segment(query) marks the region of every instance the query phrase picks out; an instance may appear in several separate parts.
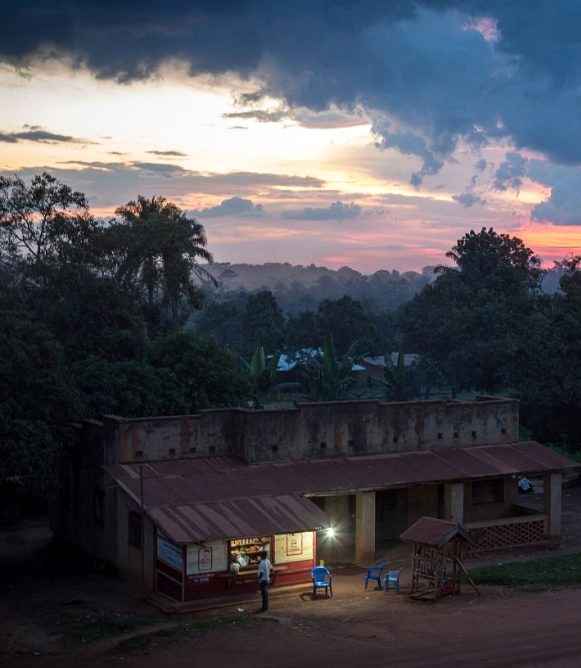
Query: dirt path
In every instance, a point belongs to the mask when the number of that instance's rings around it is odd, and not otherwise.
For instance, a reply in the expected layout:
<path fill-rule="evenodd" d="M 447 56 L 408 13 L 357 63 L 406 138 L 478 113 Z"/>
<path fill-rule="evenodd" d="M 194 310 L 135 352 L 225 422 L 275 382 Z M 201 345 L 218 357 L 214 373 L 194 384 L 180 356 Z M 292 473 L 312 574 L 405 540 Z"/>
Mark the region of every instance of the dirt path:
<path fill-rule="evenodd" d="M 242 668 L 273 664 L 278 668 L 292 668 L 307 665 L 346 667 L 394 665 L 398 668 L 469 666 L 473 668 L 512 666 L 563 668 L 581 668 L 581 589 L 564 589 L 541 593 L 521 593 L 494 587 L 483 587 L 483 597 L 478 597 L 467 587 L 458 597 L 448 597 L 434 604 L 411 601 L 407 596 L 373 590 L 364 591 L 361 571 L 336 571 L 334 582 L 335 598 L 312 601 L 309 596 L 273 597 L 268 615 L 253 615 L 249 605 L 239 614 L 236 606 L 191 618 L 188 627 L 140 602 L 139 589 L 129 581 L 97 568 L 96 564 L 45 543 L 49 535 L 44 527 L 32 525 L 12 534 L 0 534 L 0 668 L 84 666 L 95 668 L 119 665 L 144 668 L 173 667 Z M 563 552 L 581 551 L 581 487 L 565 491 Z M 494 554 L 494 562 L 543 555 L 546 551 Z M 170 639 L 158 635 L 148 640 L 147 633 L 177 629 Z M 132 650 L 118 644 L 131 638 L 139 638 Z"/>

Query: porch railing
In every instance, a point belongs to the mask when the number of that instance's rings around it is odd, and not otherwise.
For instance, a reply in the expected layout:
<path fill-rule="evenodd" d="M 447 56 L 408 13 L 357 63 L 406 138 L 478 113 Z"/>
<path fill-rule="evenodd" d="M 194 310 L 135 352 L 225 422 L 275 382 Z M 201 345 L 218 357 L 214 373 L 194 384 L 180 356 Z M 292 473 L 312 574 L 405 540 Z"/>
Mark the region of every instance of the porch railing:
<path fill-rule="evenodd" d="M 549 544 L 549 515 L 545 513 L 539 513 L 484 521 L 464 523 L 464 528 L 473 532 L 477 537 L 476 543 L 468 546 L 467 552 L 479 552 L 507 548 L 537 545 Z"/>

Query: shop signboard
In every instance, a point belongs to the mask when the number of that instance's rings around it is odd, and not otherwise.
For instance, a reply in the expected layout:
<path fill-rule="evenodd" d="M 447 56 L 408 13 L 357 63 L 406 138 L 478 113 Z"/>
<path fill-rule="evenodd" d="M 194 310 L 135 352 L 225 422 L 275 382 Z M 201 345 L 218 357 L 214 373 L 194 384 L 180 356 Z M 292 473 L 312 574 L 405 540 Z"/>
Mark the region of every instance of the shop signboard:
<path fill-rule="evenodd" d="M 181 573 L 183 570 L 183 553 L 181 548 L 169 542 L 160 535 L 158 533 L 157 538 L 157 558 L 164 563 Z"/>

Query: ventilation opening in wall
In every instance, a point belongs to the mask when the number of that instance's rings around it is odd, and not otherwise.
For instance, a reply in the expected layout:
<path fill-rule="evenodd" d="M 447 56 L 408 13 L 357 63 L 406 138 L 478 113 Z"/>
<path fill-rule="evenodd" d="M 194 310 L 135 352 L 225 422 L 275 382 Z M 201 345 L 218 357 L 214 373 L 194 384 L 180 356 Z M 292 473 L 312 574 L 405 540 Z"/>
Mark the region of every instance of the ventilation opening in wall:
<path fill-rule="evenodd" d="M 454 433 L 453 431 L 453 436 L 456 440 L 459 436 L 459 433 L 456 431 Z"/>
<path fill-rule="evenodd" d="M 169 452 L 169 456 L 175 456 L 175 450 L 174 448 L 170 448 L 168 452 Z"/>
<path fill-rule="evenodd" d="M 141 450 L 137 450 L 135 454 L 138 459 L 142 459 L 143 457 L 143 451 Z"/>
<path fill-rule="evenodd" d="M 397 444 L 398 442 L 399 437 L 394 435 L 392 440 L 394 444 Z"/>
<path fill-rule="evenodd" d="M 477 437 L 477 433 L 476 431 L 472 431 L 471 433 L 472 439 L 476 439 Z"/>
<path fill-rule="evenodd" d="M 349 439 L 348 442 L 348 447 L 350 448 L 354 448 L 354 441 L 353 439 Z"/>
<path fill-rule="evenodd" d="M 272 446 L 272 453 L 274 454 L 278 454 L 278 446 L 274 445 L 276 446 Z"/>
<path fill-rule="evenodd" d="M 502 435 L 506 435 L 507 431 L 506 428 L 501 428 L 501 433 Z"/>
<path fill-rule="evenodd" d="M 437 435 L 437 439 L 440 440 L 444 439 L 443 438 L 443 434 L 442 433 L 438 433 Z"/>
<path fill-rule="evenodd" d="M 320 442 L 319 447 L 321 452 L 325 452 L 327 448 L 327 443 L 323 441 L 324 442 Z"/>
<path fill-rule="evenodd" d="M 216 449 L 215 446 L 209 446 L 208 452 L 210 453 L 208 454 L 215 454 Z"/>
<path fill-rule="evenodd" d="M 189 452 L 193 454 L 194 453 L 196 452 L 196 447 L 190 447 L 189 450 Z"/>

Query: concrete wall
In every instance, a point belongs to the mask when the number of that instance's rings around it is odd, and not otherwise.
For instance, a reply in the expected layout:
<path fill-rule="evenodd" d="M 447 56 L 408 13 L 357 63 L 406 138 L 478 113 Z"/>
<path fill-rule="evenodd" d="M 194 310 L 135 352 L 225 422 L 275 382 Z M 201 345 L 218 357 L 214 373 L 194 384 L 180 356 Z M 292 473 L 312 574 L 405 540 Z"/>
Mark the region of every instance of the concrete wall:
<path fill-rule="evenodd" d="M 473 402 L 431 401 L 391 403 L 376 401 L 299 403 L 293 408 L 270 410 L 223 409 L 201 411 L 195 415 L 155 418 L 126 419 L 106 415 L 103 420 L 105 463 L 148 461 L 185 457 L 235 455 L 248 462 L 291 460 L 399 452 L 445 447 L 463 447 L 493 443 L 518 442 L 518 404 L 517 400 L 488 398 Z"/>

